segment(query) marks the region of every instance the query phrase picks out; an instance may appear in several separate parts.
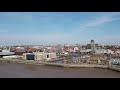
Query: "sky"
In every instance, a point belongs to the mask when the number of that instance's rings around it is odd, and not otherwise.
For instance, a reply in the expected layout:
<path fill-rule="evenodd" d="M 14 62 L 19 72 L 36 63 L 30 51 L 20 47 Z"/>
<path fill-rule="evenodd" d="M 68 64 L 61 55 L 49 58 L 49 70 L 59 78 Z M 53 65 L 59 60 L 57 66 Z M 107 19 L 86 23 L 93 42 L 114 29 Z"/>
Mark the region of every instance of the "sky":
<path fill-rule="evenodd" d="M 101 44 L 109 44 L 120 45 L 120 12 L 0 12 L 0 45 L 18 45 L 35 44 L 40 45 L 59 44 L 85 44 L 90 43 L 91 38 L 92 39 L 95 40 L 96 43 Z"/>

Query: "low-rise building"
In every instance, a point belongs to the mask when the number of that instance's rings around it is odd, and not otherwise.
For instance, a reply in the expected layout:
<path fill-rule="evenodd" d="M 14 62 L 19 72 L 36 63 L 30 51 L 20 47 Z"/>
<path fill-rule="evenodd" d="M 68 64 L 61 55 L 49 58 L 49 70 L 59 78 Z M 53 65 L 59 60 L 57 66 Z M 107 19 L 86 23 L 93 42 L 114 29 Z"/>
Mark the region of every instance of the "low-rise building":
<path fill-rule="evenodd" d="M 26 60 L 33 60 L 38 61 L 51 59 L 55 59 L 56 57 L 56 53 L 49 53 L 39 52 L 35 52 L 33 53 L 24 53 L 23 55 L 23 59 Z"/>
<path fill-rule="evenodd" d="M 13 55 L 9 56 L 3 56 L 4 59 L 16 59 L 20 58 L 16 55 Z"/>
<path fill-rule="evenodd" d="M 80 50 L 80 54 L 90 54 L 91 53 L 91 49 L 82 49 L 84 50 Z"/>

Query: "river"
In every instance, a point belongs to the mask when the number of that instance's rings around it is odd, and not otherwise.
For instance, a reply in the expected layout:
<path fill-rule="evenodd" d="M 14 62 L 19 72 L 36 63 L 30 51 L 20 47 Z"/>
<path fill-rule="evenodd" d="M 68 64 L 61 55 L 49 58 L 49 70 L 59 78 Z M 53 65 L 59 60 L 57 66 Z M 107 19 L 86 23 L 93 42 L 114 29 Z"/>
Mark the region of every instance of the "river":
<path fill-rule="evenodd" d="M 120 72 L 118 72 L 106 69 L 92 68 L 67 68 L 61 67 L 47 66 L 39 65 L 41 66 L 35 65 L 31 65 L 19 64 L 15 64 L 1 63 L 0 66 L 0 78 L 120 78 Z"/>

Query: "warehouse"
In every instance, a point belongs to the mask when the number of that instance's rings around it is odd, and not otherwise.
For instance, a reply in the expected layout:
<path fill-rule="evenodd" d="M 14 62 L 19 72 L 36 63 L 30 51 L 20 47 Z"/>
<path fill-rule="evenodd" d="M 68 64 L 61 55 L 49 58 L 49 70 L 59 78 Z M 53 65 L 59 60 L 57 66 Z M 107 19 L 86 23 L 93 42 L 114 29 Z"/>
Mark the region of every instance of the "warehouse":
<path fill-rule="evenodd" d="M 3 56 L 3 59 L 16 59 L 20 58 L 16 55 L 13 55 L 9 56 Z"/>
<path fill-rule="evenodd" d="M 0 58 L 3 58 L 3 56 L 10 56 L 16 54 L 14 52 L 10 52 L 6 50 L 2 50 L 2 52 L 0 52 Z"/>

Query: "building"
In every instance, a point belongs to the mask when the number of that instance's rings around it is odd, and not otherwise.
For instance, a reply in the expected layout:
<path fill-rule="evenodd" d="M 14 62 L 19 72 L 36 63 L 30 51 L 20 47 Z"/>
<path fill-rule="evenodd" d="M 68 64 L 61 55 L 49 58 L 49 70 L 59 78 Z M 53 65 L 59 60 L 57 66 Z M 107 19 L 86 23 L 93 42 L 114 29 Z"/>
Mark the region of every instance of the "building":
<path fill-rule="evenodd" d="M 15 55 L 20 55 L 20 56 L 27 51 L 24 49 L 16 49 L 15 51 Z"/>
<path fill-rule="evenodd" d="M 49 60 L 57 58 L 56 57 L 56 53 L 49 53 L 39 52 L 35 52 L 33 53 L 24 53 L 23 55 L 23 59 L 26 60 L 34 60 L 37 61 L 46 60 L 50 59 Z"/>
<path fill-rule="evenodd" d="M 12 55 L 10 56 L 3 56 L 4 59 L 18 59 L 20 57 L 16 55 Z"/>
<path fill-rule="evenodd" d="M 78 47 L 74 47 L 74 52 L 78 51 L 79 50 Z"/>
<path fill-rule="evenodd" d="M 80 54 L 90 54 L 91 53 L 91 49 L 82 49 L 84 50 L 80 50 Z"/>
<path fill-rule="evenodd" d="M 91 40 L 91 52 L 94 53 L 95 53 L 95 45 L 94 40 Z"/>
<path fill-rule="evenodd" d="M 14 52 L 10 52 L 10 50 L 2 50 L 2 52 L 0 52 L 0 58 L 3 58 L 3 56 L 10 56 L 16 54 Z"/>

